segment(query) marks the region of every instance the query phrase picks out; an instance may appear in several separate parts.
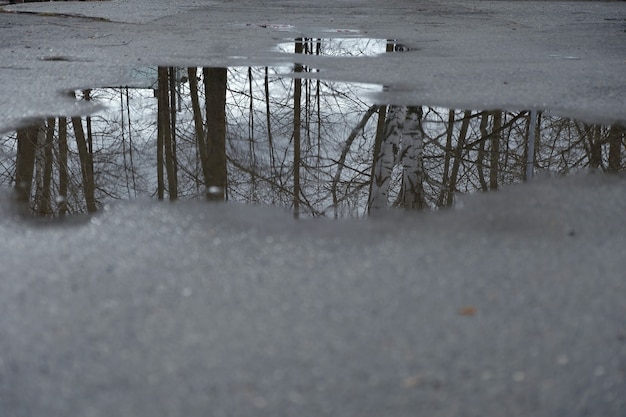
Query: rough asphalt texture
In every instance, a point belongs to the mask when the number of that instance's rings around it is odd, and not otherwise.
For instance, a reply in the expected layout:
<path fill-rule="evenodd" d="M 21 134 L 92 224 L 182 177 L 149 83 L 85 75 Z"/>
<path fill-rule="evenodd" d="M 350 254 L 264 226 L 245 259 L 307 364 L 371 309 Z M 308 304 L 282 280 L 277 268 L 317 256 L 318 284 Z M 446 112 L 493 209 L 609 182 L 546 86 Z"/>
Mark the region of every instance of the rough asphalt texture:
<path fill-rule="evenodd" d="M 548 179 L 466 199 L 461 209 L 444 213 L 391 215 L 381 220 L 356 222 L 292 221 L 290 214 L 274 209 L 197 203 L 159 204 L 152 202 L 119 203 L 94 216 L 64 224 L 35 224 L 16 215 L 6 192 L 0 203 L 0 417 L 185 416 L 593 416 L 624 417 L 626 413 L 626 192 L 623 177 L 593 174 L 564 179 Z M 27 117 L 84 111 L 73 103 L 58 101 L 62 89 L 121 84 L 131 68 L 138 65 L 242 65 L 290 62 L 290 58 L 271 50 L 279 42 L 301 36 L 361 36 L 396 38 L 414 48 L 413 53 L 365 59 L 309 59 L 329 78 L 391 85 L 393 101 L 464 107 L 550 108 L 591 121 L 623 121 L 626 115 L 626 6 L 624 2 L 376 1 L 133 1 L 41 3 L 5 6 L 5 10 L 47 12 L 43 14 L 0 14 L 0 130 L 11 129 Z M 50 13 L 88 15 L 92 18 L 56 16 Z"/>

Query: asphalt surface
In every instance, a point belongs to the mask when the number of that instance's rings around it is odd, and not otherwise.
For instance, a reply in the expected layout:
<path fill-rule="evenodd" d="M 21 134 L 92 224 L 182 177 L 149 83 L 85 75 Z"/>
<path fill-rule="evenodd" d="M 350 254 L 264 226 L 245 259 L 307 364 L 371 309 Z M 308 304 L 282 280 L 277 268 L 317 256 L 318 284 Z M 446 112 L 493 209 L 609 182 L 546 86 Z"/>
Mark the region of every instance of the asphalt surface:
<path fill-rule="evenodd" d="M 318 68 L 329 79 L 370 82 L 390 86 L 392 100 L 457 108 L 546 109 L 585 120 L 609 123 L 625 118 L 626 74 L 626 13 L 623 2 L 429 1 L 387 1 L 383 2 L 325 1 L 313 4 L 297 1 L 132 1 L 29 3 L 3 7 L 6 11 L 40 12 L 46 15 L 1 13 L 0 82 L 2 96 L 0 130 L 12 127 L 25 116 L 39 116 L 72 109 L 73 103 L 60 107 L 58 93 L 65 89 L 119 84 L 130 68 L 155 64 L 212 66 L 291 63 L 292 58 L 276 51 L 276 44 L 298 37 L 345 37 L 355 36 L 398 40 L 414 50 L 401 55 L 353 59 L 312 57 L 305 63 Z M 66 16 L 78 14 L 93 17 L 89 19 Z"/>
<path fill-rule="evenodd" d="M 289 213 L 269 208 L 181 203 L 128 202 L 109 206 L 93 217 L 46 225 L 18 216 L 6 191 L 0 201 L 0 413 L 7 417 L 130 416 L 495 416 L 626 416 L 626 194 L 623 176 L 589 174 L 563 179 L 547 179 L 465 199 L 462 208 L 443 213 L 401 214 L 361 222 L 294 221 Z M 277 42 L 301 36 L 363 36 L 400 39 L 414 51 L 393 57 L 310 59 L 328 78 L 388 84 L 392 101 L 467 108 L 544 108 L 593 121 L 623 121 L 626 114 L 626 8 L 623 2 L 392 2 L 196 1 L 61 2 L 4 6 L 5 10 L 40 13 L 0 13 L 0 130 L 12 129 L 29 117 L 86 111 L 60 98 L 62 90 L 120 84 L 136 65 L 240 65 L 291 62 L 273 49 Z"/>

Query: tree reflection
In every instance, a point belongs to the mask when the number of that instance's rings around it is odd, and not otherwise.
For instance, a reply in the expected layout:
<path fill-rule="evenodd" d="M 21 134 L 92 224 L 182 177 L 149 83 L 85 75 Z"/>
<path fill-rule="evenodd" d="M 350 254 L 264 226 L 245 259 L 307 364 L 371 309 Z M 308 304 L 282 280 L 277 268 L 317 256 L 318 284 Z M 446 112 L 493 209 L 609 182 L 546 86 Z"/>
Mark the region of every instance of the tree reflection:
<path fill-rule="evenodd" d="M 17 198 L 36 215 L 52 217 L 97 210 L 98 206 L 110 200 L 143 197 L 222 200 L 290 207 L 296 216 L 362 217 L 392 206 L 412 210 L 435 209 L 452 206 L 458 193 L 493 190 L 528 179 L 534 173 L 566 174 L 586 169 L 615 173 L 624 171 L 625 127 L 594 125 L 552 115 L 548 112 L 456 109 L 422 106 L 375 105 L 366 101 L 362 94 L 372 86 L 324 81 L 313 76 L 315 70 L 299 63 L 292 70 L 292 77 L 281 76 L 285 68 L 257 67 L 225 68 L 144 68 L 142 88 L 127 86 L 119 88 L 98 88 L 74 93 L 77 100 L 89 100 L 105 104 L 109 110 L 89 117 L 49 117 L 0 138 L 0 184 L 15 187 Z M 297 54 L 320 54 L 322 44 L 316 39 L 298 39 L 293 46 Z"/>

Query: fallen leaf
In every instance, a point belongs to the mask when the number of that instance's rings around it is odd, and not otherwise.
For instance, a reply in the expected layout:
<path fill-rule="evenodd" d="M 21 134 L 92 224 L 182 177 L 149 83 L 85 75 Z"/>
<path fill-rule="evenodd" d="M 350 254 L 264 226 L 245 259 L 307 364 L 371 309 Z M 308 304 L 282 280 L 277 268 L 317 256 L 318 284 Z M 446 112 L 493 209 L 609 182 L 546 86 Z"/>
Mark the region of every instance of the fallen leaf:
<path fill-rule="evenodd" d="M 477 311 L 476 307 L 472 306 L 463 306 L 458 310 L 458 314 L 464 316 L 470 316 L 470 317 L 475 315 Z"/>

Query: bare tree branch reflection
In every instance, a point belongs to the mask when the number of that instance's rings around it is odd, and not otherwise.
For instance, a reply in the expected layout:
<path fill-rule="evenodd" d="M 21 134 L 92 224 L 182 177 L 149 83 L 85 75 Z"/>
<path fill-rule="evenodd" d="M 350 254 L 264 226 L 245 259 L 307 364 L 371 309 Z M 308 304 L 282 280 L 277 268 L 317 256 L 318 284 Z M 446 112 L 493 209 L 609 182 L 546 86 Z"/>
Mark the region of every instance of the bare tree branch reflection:
<path fill-rule="evenodd" d="M 0 138 L 0 184 L 14 187 L 19 200 L 34 214 L 47 217 L 95 211 L 100 204 L 123 198 L 151 197 L 175 199 L 201 198 L 210 200 L 279 205 L 292 208 L 295 216 L 361 217 L 389 207 L 401 207 L 411 210 L 437 209 L 452 206 L 458 193 L 494 190 L 527 179 L 527 166 L 538 175 L 561 175 L 588 169 L 614 173 L 625 171 L 626 129 L 620 125 L 593 125 L 553 115 L 548 111 L 537 111 L 536 123 L 531 123 L 529 110 L 509 111 L 494 109 L 447 109 L 439 107 L 374 104 L 363 98 L 363 91 L 371 91 L 372 86 L 318 80 L 315 69 L 300 64 L 292 67 L 183 68 L 166 67 L 137 69 L 137 84 L 113 88 L 96 88 L 75 93 L 76 99 L 106 104 L 108 110 L 86 117 L 69 117 L 51 117 Z M 332 44 L 313 37 L 290 42 L 297 54 L 328 54 Z M 380 48 L 393 50 L 395 44 L 387 42 Z M 292 71 L 290 78 L 280 75 Z"/>

